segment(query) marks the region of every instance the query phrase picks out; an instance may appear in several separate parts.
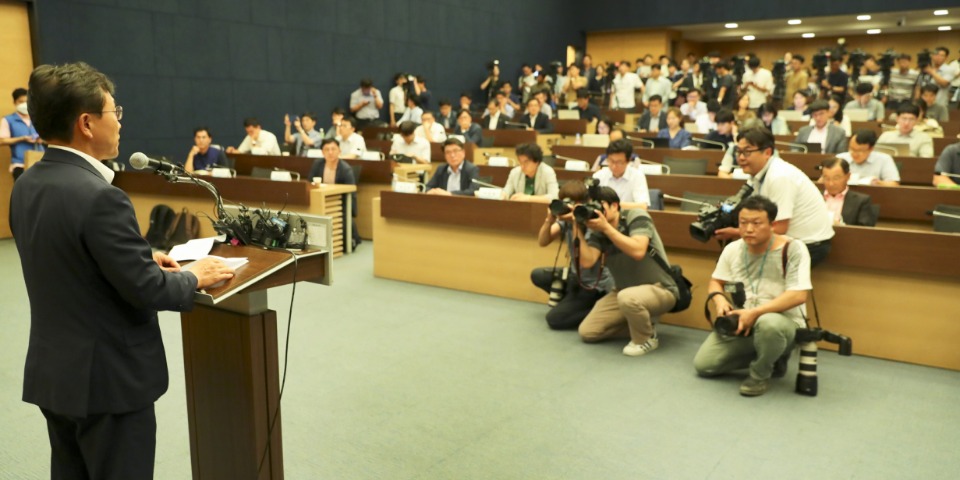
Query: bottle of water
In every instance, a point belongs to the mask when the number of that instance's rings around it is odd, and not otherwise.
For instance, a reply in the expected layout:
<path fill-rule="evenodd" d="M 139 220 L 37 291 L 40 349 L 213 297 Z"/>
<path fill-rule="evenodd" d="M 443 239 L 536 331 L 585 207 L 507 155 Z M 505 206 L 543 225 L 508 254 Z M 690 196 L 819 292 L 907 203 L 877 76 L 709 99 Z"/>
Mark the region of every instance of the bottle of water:
<path fill-rule="evenodd" d="M 581 145 L 582 143 L 581 133 L 577 133 L 575 139 L 575 145 Z"/>
<path fill-rule="evenodd" d="M 392 176 L 391 189 L 391 191 L 396 191 L 396 187 L 398 182 L 398 176 L 395 172 Z"/>

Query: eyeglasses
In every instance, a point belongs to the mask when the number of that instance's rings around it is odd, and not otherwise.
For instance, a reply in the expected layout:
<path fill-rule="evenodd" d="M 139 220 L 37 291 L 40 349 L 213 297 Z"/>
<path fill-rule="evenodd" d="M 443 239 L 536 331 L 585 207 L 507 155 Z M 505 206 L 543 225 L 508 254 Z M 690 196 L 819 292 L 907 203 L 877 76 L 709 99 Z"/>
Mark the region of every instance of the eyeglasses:
<path fill-rule="evenodd" d="M 761 150 L 760 148 L 748 149 L 742 149 L 736 148 L 734 151 L 734 156 L 737 157 L 746 157 L 752 154 Z"/>
<path fill-rule="evenodd" d="M 102 114 L 105 113 L 115 113 L 118 121 L 122 119 L 123 113 L 123 108 L 120 106 L 116 106 L 116 110 L 108 110 L 99 112 Z"/>

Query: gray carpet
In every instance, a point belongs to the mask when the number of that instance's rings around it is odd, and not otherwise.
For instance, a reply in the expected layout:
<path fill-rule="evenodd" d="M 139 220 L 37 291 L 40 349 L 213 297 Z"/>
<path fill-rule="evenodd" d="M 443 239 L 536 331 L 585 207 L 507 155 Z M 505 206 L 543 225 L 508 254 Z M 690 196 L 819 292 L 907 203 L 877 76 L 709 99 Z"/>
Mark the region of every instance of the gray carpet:
<path fill-rule="evenodd" d="M 334 261 L 336 284 L 333 288 L 301 283 L 297 290 L 283 418 L 285 468 L 288 479 L 842 479 L 953 479 L 960 469 L 956 446 L 960 441 L 960 373 L 859 357 L 842 358 L 831 352 L 821 353 L 820 395 L 813 399 L 793 393 L 796 365 L 762 397 L 749 399 L 738 396 L 739 376 L 706 381 L 695 376 L 690 362 L 706 332 L 669 326 L 660 327 L 661 347 L 646 357 L 630 358 L 620 354 L 623 342 L 583 345 L 573 332 L 549 332 L 542 319 L 546 306 L 372 278 L 372 245 L 368 241 L 354 255 Z M 48 447 L 42 416 L 36 408 L 19 401 L 28 328 L 28 308 L 13 241 L 1 241 L 0 262 L 7 267 L 0 281 L 3 334 L 0 338 L 0 422 L 0 479 L 47 478 Z M 179 322 L 176 314 L 163 313 L 162 321 L 171 375 L 171 389 L 158 403 L 157 479 L 191 478 Z M 290 289 L 272 291 L 269 302 L 283 320 L 280 335 L 283 339 Z"/>

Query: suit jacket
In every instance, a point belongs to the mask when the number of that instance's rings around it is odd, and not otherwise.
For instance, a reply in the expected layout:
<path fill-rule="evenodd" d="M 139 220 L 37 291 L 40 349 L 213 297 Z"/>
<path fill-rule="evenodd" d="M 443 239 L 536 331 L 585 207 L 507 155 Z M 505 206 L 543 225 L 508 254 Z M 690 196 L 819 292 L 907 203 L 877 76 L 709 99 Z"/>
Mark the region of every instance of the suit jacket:
<path fill-rule="evenodd" d="M 552 133 L 553 129 L 552 124 L 547 116 L 541 112 L 540 112 L 534 120 L 533 129 L 540 133 Z M 521 118 L 518 123 L 521 123 L 526 126 L 530 126 L 531 120 L 529 114 L 524 114 Z"/>
<path fill-rule="evenodd" d="M 844 129 L 832 123 L 827 126 L 827 137 L 825 147 L 822 153 L 830 153 L 837 154 L 847 151 L 848 143 Z M 798 143 L 808 143 L 808 139 L 814 127 L 813 124 L 800 128 L 796 141 Z"/>
<path fill-rule="evenodd" d="M 435 114 L 436 122 L 441 125 L 445 128 L 449 128 L 451 129 L 457 127 L 456 114 L 452 110 L 449 116 L 444 117 L 439 111 Z"/>
<path fill-rule="evenodd" d="M 498 117 L 495 129 L 500 130 L 506 128 L 506 122 L 508 121 L 508 117 L 504 113 L 500 113 Z M 489 115 L 485 115 L 481 119 L 480 124 L 483 130 L 489 129 Z"/>
<path fill-rule="evenodd" d="M 90 163 L 73 153 L 51 147 L 38 163 L 25 172 L 12 189 L 10 219 L 20 258 L 31 310 L 31 327 L 24 376 L 23 400 L 60 414 L 76 416 L 136 411 L 152 404 L 167 390 L 168 382 L 166 360 L 156 310 L 191 310 L 198 279 L 193 274 L 165 272 L 154 262 L 149 244 L 141 235 L 132 204 L 125 192 L 109 184 Z"/>
<path fill-rule="evenodd" d="M 648 130 L 651 118 L 651 113 L 649 110 L 645 110 L 641 116 L 637 124 L 637 127 L 644 130 Z M 661 109 L 659 116 L 659 130 L 664 130 L 668 128 L 666 117 L 666 109 Z"/>
<path fill-rule="evenodd" d="M 460 184 L 460 190 L 456 192 L 450 192 L 456 195 L 460 195 L 473 196 L 479 185 L 472 182 L 479 177 L 479 168 L 470 162 L 465 160 L 461 165 Z M 444 164 L 438 168 L 426 186 L 426 192 L 436 187 L 447 191 L 447 185 L 450 172 L 450 168 L 449 164 Z"/>
<path fill-rule="evenodd" d="M 463 135 L 467 142 L 471 142 L 477 145 L 481 144 L 482 136 L 482 130 L 479 124 L 475 123 L 471 123 L 471 124 L 467 131 L 463 132 L 459 125 L 456 125 L 455 129 L 453 130 L 453 134 L 458 135 Z"/>
<path fill-rule="evenodd" d="M 355 179 L 352 166 L 342 159 L 338 161 L 335 177 L 335 184 L 344 184 L 357 185 L 357 179 Z M 311 182 L 313 178 L 322 177 L 325 169 L 326 159 L 320 158 L 315 160 L 311 168 L 308 178 Z M 352 202 L 352 216 L 357 217 L 357 196 L 356 192 L 351 192 Z"/>
<path fill-rule="evenodd" d="M 848 190 L 844 198 L 844 202 L 841 212 L 841 217 L 846 225 L 865 226 L 875 226 L 877 221 L 871 205 L 871 196 L 851 190 Z"/>

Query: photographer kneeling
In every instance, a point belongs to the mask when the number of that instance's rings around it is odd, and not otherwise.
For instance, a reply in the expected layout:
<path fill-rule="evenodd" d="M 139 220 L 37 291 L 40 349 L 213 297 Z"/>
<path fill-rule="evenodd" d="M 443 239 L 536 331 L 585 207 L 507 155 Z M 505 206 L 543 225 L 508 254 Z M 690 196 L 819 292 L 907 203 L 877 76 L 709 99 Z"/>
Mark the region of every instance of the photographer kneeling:
<path fill-rule="evenodd" d="M 774 233 L 773 219 L 777 218 L 778 206 L 766 197 L 752 196 L 742 201 L 739 214 L 739 232 L 741 239 L 728 244 L 723 250 L 709 284 L 709 297 L 716 307 L 718 319 L 714 323 L 715 329 L 701 346 L 694 359 L 694 365 L 698 374 L 705 377 L 718 375 L 749 367 L 749 377 L 740 385 L 740 394 L 747 396 L 757 396 L 766 392 L 770 377 L 782 377 L 786 372 L 786 362 L 794 345 L 796 330 L 805 327 L 803 306 L 812 287 L 810 277 L 810 256 L 802 241 Z M 739 291 L 741 298 L 733 301 L 745 304 L 733 306 L 723 295 L 723 291 Z"/>
<path fill-rule="evenodd" d="M 577 226 L 574 220 L 573 208 L 586 202 L 587 190 L 583 183 L 570 181 L 559 190 L 560 200 L 555 200 L 548 209 L 547 217 L 539 232 L 538 240 L 541 247 L 546 247 L 562 235 L 562 242 L 566 242 L 570 259 L 569 269 L 565 273 L 562 267 L 548 267 L 534 269 L 531 273 L 531 282 L 551 295 L 551 301 L 555 301 L 554 294 L 563 293 L 562 299 L 554 305 L 546 315 L 547 324 L 553 330 L 576 329 L 594 306 L 596 302 L 608 292 L 614 290 L 614 283 L 609 270 L 598 265 L 588 269 L 579 269 L 576 260 L 578 251 L 574 246 Z M 561 281 L 564 289 L 560 292 L 550 286 L 557 281 Z M 555 205 L 563 207 L 564 214 L 553 209 Z"/>
<path fill-rule="evenodd" d="M 672 310 L 680 294 L 673 279 L 648 253 L 650 247 L 669 264 L 662 242 L 647 211 L 642 209 L 620 210 L 620 198 L 611 187 L 600 187 L 598 195 L 591 199 L 591 204 L 582 207 L 589 212 L 589 219 L 575 211 L 577 222 L 584 221 L 590 231 L 585 238 L 583 229 L 577 228 L 580 251 L 579 265 L 584 271 L 599 264 L 608 268 L 617 287 L 598 300 L 579 328 L 579 333 L 584 342 L 596 342 L 628 334 L 631 340 L 623 349 L 623 355 L 640 356 L 656 349 L 660 343 L 653 325 L 653 319 Z"/>

